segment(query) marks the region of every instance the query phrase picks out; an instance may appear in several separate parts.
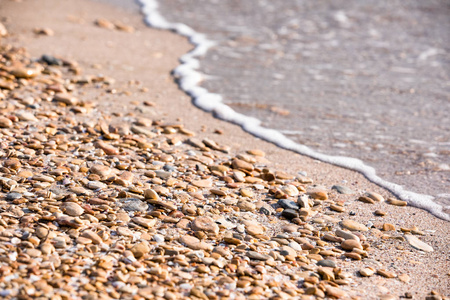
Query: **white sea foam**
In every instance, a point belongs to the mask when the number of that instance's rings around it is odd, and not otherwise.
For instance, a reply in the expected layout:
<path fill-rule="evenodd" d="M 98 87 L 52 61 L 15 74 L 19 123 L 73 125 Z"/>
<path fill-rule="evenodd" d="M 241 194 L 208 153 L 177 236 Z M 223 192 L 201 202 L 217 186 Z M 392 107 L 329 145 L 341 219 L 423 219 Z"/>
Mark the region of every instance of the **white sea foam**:
<path fill-rule="evenodd" d="M 319 160 L 362 173 L 367 179 L 376 184 L 389 190 L 401 199 L 407 201 L 410 205 L 427 210 L 434 215 L 450 222 L 450 216 L 443 211 L 443 207 L 433 201 L 435 197 L 428 195 L 420 194 L 405 190 L 402 186 L 385 180 L 376 175 L 376 170 L 358 159 L 349 157 L 328 155 L 317 152 L 306 146 L 295 142 L 276 130 L 262 127 L 260 120 L 238 113 L 224 103 L 221 95 L 210 92 L 199 85 L 204 78 L 198 70 L 200 63 L 198 58 L 204 56 L 215 43 L 207 39 L 205 35 L 197 32 L 185 24 L 168 22 L 158 11 L 158 2 L 154 0 L 139 0 L 142 6 L 142 11 L 145 16 L 145 20 L 148 25 L 157 29 L 170 30 L 188 38 L 195 47 L 192 51 L 184 55 L 180 59 L 181 64 L 174 70 L 174 74 L 178 77 L 180 88 L 192 97 L 195 105 L 219 118 L 239 125 L 246 131 L 278 146 Z"/>

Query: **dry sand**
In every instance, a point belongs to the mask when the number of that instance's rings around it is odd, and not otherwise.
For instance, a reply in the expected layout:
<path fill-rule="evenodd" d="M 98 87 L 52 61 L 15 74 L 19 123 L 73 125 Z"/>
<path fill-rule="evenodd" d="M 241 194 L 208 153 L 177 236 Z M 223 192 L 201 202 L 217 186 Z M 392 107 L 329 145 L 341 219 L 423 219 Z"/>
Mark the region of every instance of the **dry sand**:
<path fill-rule="evenodd" d="M 171 33 L 147 28 L 135 15 L 107 5 L 81 0 L 74 1 L 40 0 L 36 1 L 1 1 L 0 19 L 11 34 L 4 40 L 18 47 L 24 47 L 36 58 L 44 54 L 64 57 L 78 61 L 86 74 L 103 74 L 117 80 L 113 87 L 117 93 L 100 94 L 95 88 L 87 89 L 82 98 L 97 101 L 102 112 L 107 116 L 113 113 L 132 113 L 136 116 L 143 116 L 153 120 L 161 120 L 165 123 L 181 123 L 198 134 L 197 139 L 210 138 L 222 145 L 230 145 L 233 153 L 240 153 L 254 148 L 263 150 L 274 169 L 281 170 L 294 174 L 303 171 L 318 184 L 329 189 L 336 184 L 346 185 L 361 194 L 365 191 L 377 192 L 387 198 L 391 196 L 388 192 L 370 183 L 361 175 L 351 171 L 322 163 L 277 147 L 247 134 L 236 126 L 216 119 L 192 105 L 189 97 L 179 90 L 170 73 L 178 64 L 177 58 L 191 49 L 190 44 L 183 38 Z M 423 299 L 432 289 L 449 296 L 450 284 L 450 268 L 449 223 L 436 218 L 424 211 L 410 207 L 396 207 L 385 203 L 367 204 L 356 201 L 357 195 L 332 195 L 338 199 L 347 200 L 346 213 L 333 215 L 338 218 L 348 217 L 351 210 L 356 214 L 350 218 L 367 224 L 369 220 L 379 229 L 383 223 L 392 223 L 397 228 L 397 232 L 385 232 L 385 238 L 374 244 L 370 252 L 370 258 L 377 260 L 386 268 L 400 274 L 408 274 L 411 279 L 409 283 L 377 276 L 362 278 L 356 276 L 356 272 L 365 262 L 346 262 L 342 268 L 355 274 L 351 288 L 362 299 L 375 299 L 381 295 L 393 295 L 394 299 L 409 292 L 417 299 Z M 415 250 L 404 241 L 387 237 L 403 235 L 398 232 L 399 227 L 410 228 L 415 226 L 426 233 L 420 238 L 434 248 L 434 252 L 426 253 Z M 137 30 L 133 33 L 105 29 L 93 25 L 98 17 L 130 24 Z M 38 35 L 32 32 L 34 28 L 51 28 L 54 32 L 53 36 Z M 146 101 L 154 102 L 156 106 L 144 108 L 136 104 Z M 373 213 L 378 208 L 388 213 L 383 217 L 376 217 Z M 140 85 L 129 85 L 132 80 L 140 81 Z M 120 122 L 120 118 L 112 118 L 112 122 Z M 139 90 L 143 87 L 148 88 L 147 93 Z M 214 133 L 218 128 L 223 134 Z"/>

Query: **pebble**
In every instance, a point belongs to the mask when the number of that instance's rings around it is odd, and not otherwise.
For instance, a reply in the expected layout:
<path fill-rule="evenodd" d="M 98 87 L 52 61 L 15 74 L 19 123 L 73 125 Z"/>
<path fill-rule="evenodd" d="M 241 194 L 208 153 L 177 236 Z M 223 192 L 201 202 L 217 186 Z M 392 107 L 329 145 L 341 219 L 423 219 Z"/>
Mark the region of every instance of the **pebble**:
<path fill-rule="evenodd" d="M 430 252 L 434 251 L 433 247 L 432 247 L 419 239 L 415 236 L 414 235 L 406 234 L 405 237 L 407 241 L 413 248 L 426 252 Z"/>
<path fill-rule="evenodd" d="M 233 168 L 236 169 L 240 169 L 248 171 L 252 171 L 254 168 L 252 164 L 242 160 L 238 159 L 234 159 L 232 163 Z"/>
<path fill-rule="evenodd" d="M 363 196 L 365 196 L 377 202 L 384 202 L 385 200 L 383 196 L 377 193 L 373 192 L 368 192 Z"/>
<path fill-rule="evenodd" d="M 318 265 L 320 266 L 333 268 L 337 267 L 337 265 L 335 261 L 328 259 L 325 259 L 318 261 L 317 264 Z"/>
<path fill-rule="evenodd" d="M 347 239 L 341 243 L 341 247 L 345 250 L 353 250 L 355 248 L 360 249 L 362 250 L 363 248 L 360 243 L 360 242 L 354 239 Z"/>
<path fill-rule="evenodd" d="M 67 202 L 62 205 L 63 212 L 70 216 L 80 216 L 84 213 L 84 209 L 78 204 L 73 202 Z"/>
<path fill-rule="evenodd" d="M 337 191 L 338 193 L 342 194 L 346 194 L 350 195 L 351 194 L 356 194 L 354 193 L 356 192 L 351 189 L 345 186 L 338 185 L 334 185 L 333 187 L 332 185 L 332 189 Z"/>
<path fill-rule="evenodd" d="M 333 297 L 339 299 L 347 296 L 346 292 L 341 289 L 340 289 L 336 287 L 331 286 L 327 285 L 329 286 L 326 286 L 326 295 L 330 297 Z"/>
<path fill-rule="evenodd" d="M 282 212 L 282 216 L 288 219 L 298 218 L 299 216 L 299 215 L 296 210 L 290 209 L 284 209 Z"/>
<path fill-rule="evenodd" d="M 203 231 L 211 233 L 215 235 L 219 234 L 219 226 L 209 217 L 205 216 L 201 216 L 196 218 L 192 221 L 191 226 L 194 231 Z"/>
<path fill-rule="evenodd" d="M 96 174 L 100 176 L 102 180 L 103 179 L 106 179 L 113 175 L 113 170 L 105 165 L 96 164 L 92 166 L 91 166 L 89 170 L 92 174 Z"/>
<path fill-rule="evenodd" d="M 126 200 L 122 206 L 122 208 L 126 211 L 142 212 L 146 212 L 148 209 L 148 204 L 138 199 L 130 198 Z"/>
<path fill-rule="evenodd" d="M 264 234 L 265 230 L 265 228 L 260 224 L 255 221 L 251 222 L 245 222 L 245 229 L 247 233 L 251 235 L 256 236 Z"/>
<path fill-rule="evenodd" d="M 150 251 L 151 250 L 149 245 L 148 242 L 142 242 L 135 245 L 131 248 L 131 252 L 133 253 L 134 257 L 138 259 L 149 253 Z"/>
<path fill-rule="evenodd" d="M 13 126 L 13 123 L 9 118 L 0 116 L 0 128 L 9 128 Z"/>
<path fill-rule="evenodd" d="M 180 243 L 181 243 L 185 245 L 189 248 L 195 250 L 201 250 L 208 251 L 212 251 L 213 247 L 212 245 L 203 241 L 201 241 L 197 238 L 189 235 L 184 235 L 186 236 L 183 236 L 179 239 Z"/>
<path fill-rule="evenodd" d="M 106 189 L 107 187 L 107 185 L 106 184 L 99 181 L 89 181 L 86 185 L 86 187 L 93 190 L 97 190 Z M 82 194 L 84 193 L 84 190 L 80 190 L 79 193 Z M 77 191 L 73 190 L 71 190 L 75 192 Z"/>
<path fill-rule="evenodd" d="M 44 175 L 42 174 L 37 174 L 32 177 L 32 180 L 40 181 L 43 182 L 52 183 L 56 180 L 53 177 Z"/>
<path fill-rule="evenodd" d="M 387 202 L 392 205 L 397 206 L 407 206 L 407 202 L 405 201 L 400 200 L 393 198 L 388 198 L 388 201 Z"/>
<path fill-rule="evenodd" d="M 266 261 L 272 258 L 270 255 L 265 254 L 254 251 L 248 251 L 247 254 L 248 257 L 252 259 L 264 261 Z"/>
<path fill-rule="evenodd" d="M 375 210 L 374 214 L 377 216 L 385 216 L 387 213 L 385 211 L 379 210 Z"/>
<path fill-rule="evenodd" d="M 368 231 L 368 228 L 364 225 L 358 222 L 353 220 L 346 219 L 342 221 L 341 220 L 340 224 L 342 227 L 352 231 Z"/>
<path fill-rule="evenodd" d="M 375 268 L 369 267 L 364 267 L 359 270 L 360 275 L 364 277 L 369 277 L 375 274 L 376 270 Z"/>
<path fill-rule="evenodd" d="M 280 199 L 278 202 L 278 204 L 282 207 L 286 209 L 298 210 L 300 208 L 298 204 L 295 202 L 291 200 L 285 199 Z"/>
<path fill-rule="evenodd" d="M 212 181 L 208 179 L 204 179 L 206 180 L 195 180 L 191 182 L 194 186 L 202 188 L 207 188 L 212 187 Z"/>
<path fill-rule="evenodd" d="M 314 199 L 321 200 L 326 200 L 328 199 L 328 195 L 326 191 L 320 190 L 316 191 L 313 191 L 309 193 L 309 196 Z"/>
<path fill-rule="evenodd" d="M 384 269 L 379 269 L 377 270 L 377 274 L 378 274 L 386 278 L 394 278 L 398 276 L 393 272 L 388 271 Z"/>
<path fill-rule="evenodd" d="M 90 240 L 95 244 L 101 244 L 103 241 L 98 234 L 90 230 L 84 230 L 80 236 L 86 238 Z"/>
<path fill-rule="evenodd" d="M 388 223 L 384 223 L 382 228 L 384 232 L 385 231 L 394 231 L 396 230 L 395 225 Z"/>
<path fill-rule="evenodd" d="M 157 222 L 157 220 L 155 219 L 150 219 L 142 217 L 133 217 L 131 220 L 135 223 L 145 228 L 151 228 L 155 226 Z"/>
<path fill-rule="evenodd" d="M 60 102 L 70 106 L 78 104 L 78 102 L 79 102 L 77 98 L 67 93 L 58 93 L 54 95 L 53 100 L 53 101 L 58 102 Z"/>
<path fill-rule="evenodd" d="M 11 192 L 6 195 L 6 200 L 11 201 L 22 198 L 24 196 L 20 193 L 15 192 Z"/>
<path fill-rule="evenodd" d="M 96 148 L 102 149 L 105 153 L 105 154 L 110 155 L 117 155 L 119 154 L 119 150 L 113 146 L 101 140 L 99 140 L 94 144 Z"/>

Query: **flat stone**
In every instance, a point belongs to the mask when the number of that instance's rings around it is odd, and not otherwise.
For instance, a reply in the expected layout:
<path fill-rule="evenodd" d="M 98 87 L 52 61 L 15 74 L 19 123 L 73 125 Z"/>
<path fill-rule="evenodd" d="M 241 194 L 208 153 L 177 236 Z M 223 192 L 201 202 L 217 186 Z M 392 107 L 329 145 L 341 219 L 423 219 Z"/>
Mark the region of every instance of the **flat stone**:
<path fill-rule="evenodd" d="M 377 193 L 373 192 L 368 192 L 363 196 L 365 196 L 372 199 L 377 202 L 384 202 L 385 200 L 383 196 Z"/>
<path fill-rule="evenodd" d="M 99 141 L 95 142 L 94 146 L 101 149 L 108 155 L 117 155 L 119 154 L 119 150 L 115 147 L 101 140 L 97 140 Z"/>
<path fill-rule="evenodd" d="M 295 202 L 291 200 L 285 199 L 280 199 L 278 202 L 278 204 L 282 207 L 286 209 L 298 210 L 300 208 L 298 204 Z"/>
<path fill-rule="evenodd" d="M 340 225 L 345 228 L 352 231 L 368 231 L 368 228 L 364 225 L 360 223 L 353 220 L 347 219 L 340 222 Z"/>
<path fill-rule="evenodd" d="M 5 117 L 0 117 L 0 128 L 9 128 L 13 126 L 13 123 L 9 118 Z"/>
<path fill-rule="evenodd" d="M 23 78 L 27 79 L 36 77 L 37 75 L 41 74 L 41 71 L 39 69 L 35 68 L 29 68 L 19 67 L 12 69 L 9 73 L 17 78 Z"/>
<path fill-rule="evenodd" d="M 11 201 L 22 198 L 24 196 L 20 193 L 15 192 L 11 192 L 6 195 L 6 200 Z"/>
<path fill-rule="evenodd" d="M 213 247 L 212 245 L 205 242 L 201 241 L 197 238 L 189 235 L 183 235 L 179 240 L 181 243 L 185 245 L 189 248 L 195 250 L 199 250 L 212 251 Z"/>
<path fill-rule="evenodd" d="M 260 206 L 259 210 L 262 214 L 267 215 L 271 215 L 275 214 L 276 211 L 275 210 L 272 206 L 266 203 L 264 203 Z"/>
<path fill-rule="evenodd" d="M 301 251 L 303 250 L 300 244 L 295 241 L 290 241 L 288 244 L 288 246 L 297 251 Z"/>
<path fill-rule="evenodd" d="M 138 199 L 132 198 L 127 198 L 122 206 L 123 209 L 127 211 L 133 211 L 146 212 L 148 209 L 148 204 L 145 202 Z"/>
<path fill-rule="evenodd" d="M 255 221 L 251 222 L 249 222 L 245 224 L 245 229 L 247 233 L 251 235 L 256 236 L 264 234 L 265 230 L 265 228 L 260 224 Z"/>
<path fill-rule="evenodd" d="M 282 216 L 288 219 L 291 219 L 299 217 L 299 215 L 297 211 L 292 209 L 284 209 L 282 212 Z"/>
<path fill-rule="evenodd" d="M 30 112 L 20 111 L 16 113 L 17 118 L 22 121 L 30 121 L 34 122 L 39 120 L 34 116 L 34 114 Z"/>
<path fill-rule="evenodd" d="M 44 175 L 42 174 L 37 174 L 32 177 L 32 180 L 34 180 L 42 182 L 52 183 L 56 180 L 53 177 Z"/>
<path fill-rule="evenodd" d="M 80 236 L 91 240 L 95 244 L 101 244 L 103 241 L 98 234 L 90 230 L 86 230 L 82 232 Z"/>
<path fill-rule="evenodd" d="M 300 208 L 309 209 L 310 209 L 309 199 L 308 195 L 302 195 L 297 198 L 297 204 L 298 204 Z"/>
<path fill-rule="evenodd" d="M 86 187 L 92 190 L 96 190 L 103 189 L 107 188 L 107 185 L 99 181 L 89 181 L 86 185 Z"/>
<path fill-rule="evenodd" d="M 248 251 L 247 254 L 248 257 L 252 259 L 258 260 L 265 261 L 269 260 L 271 257 L 270 255 L 264 254 L 254 251 Z"/>
<path fill-rule="evenodd" d="M 284 245 L 282 246 L 281 246 L 280 250 L 280 254 L 284 255 L 285 256 L 290 255 L 288 256 L 296 257 L 297 255 L 297 251 L 292 248 L 288 246 Z"/>
<path fill-rule="evenodd" d="M 346 292 L 339 288 L 328 285 L 327 284 L 325 292 L 327 296 L 333 297 L 338 299 L 343 298 L 347 296 Z"/>
<path fill-rule="evenodd" d="M 364 267 L 359 270 L 360 275 L 364 277 L 369 277 L 373 275 L 374 273 L 375 275 L 376 269 L 372 267 Z"/>
<path fill-rule="evenodd" d="M 247 153 L 255 156 L 263 157 L 265 156 L 265 152 L 259 149 L 250 149 L 252 150 L 247 150 Z"/>
<path fill-rule="evenodd" d="M 110 168 L 104 165 L 96 164 L 92 166 L 91 166 L 89 170 L 92 174 L 96 174 L 100 176 L 102 180 L 108 178 L 113 175 L 113 169 Z"/>
<path fill-rule="evenodd" d="M 63 212 L 70 216 L 79 216 L 83 214 L 84 213 L 84 209 L 78 204 L 74 202 L 67 202 L 62 205 Z"/>
<path fill-rule="evenodd" d="M 200 216 L 202 217 L 198 217 L 191 222 L 191 226 L 194 231 L 202 231 L 211 233 L 215 235 L 219 234 L 219 227 L 214 221 L 214 220 L 209 217 L 205 216 Z"/>
<path fill-rule="evenodd" d="M 136 258 L 138 259 L 142 257 L 146 254 L 150 252 L 150 247 L 148 243 L 149 242 L 142 242 L 135 245 L 131 248 L 131 251 L 135 257 Z"/>
<path fill-rule="evenodd" d="M 254 195 L 253 191 L 247 188 L 243 188 L 240 190 L 240 194 L 244 197 L 252 198 Z"/>
<path fill-rule="evenodd" d="M 338 185 L 334 185 L 333 187 L 332 185 L 332 189 L 337 191 L 338 193 L 343 194 L 353 194 L 356 192 L 351 189 L 345 186 Z"/>
<path fill-rule="evenodd" d="M 63 103 L 69 106 L 78 104 L 78 99 L 72 95 L 68 93 L 58 93 L 54 95 L 53 100 L 54 101 Z"/>
<path fill-rule="evenodd" d="M 297 197 L 299 194 L 299 190 L 294 186 L 289 184 L 287 185 L 282 187 L 281 190 L 286 194 L 291 197 Z"/>
<path fill-rule="evenodd" d="M 195 180 L 191 182 L 194 186 L 202 188 L 207 188 L 212 187 L 212 181 L 209 179 L 205 179 L 203 180 Z"/>
<path fill-rule="evenodd" d="M 344 240 L 341 244 L 341 247 L 345 250 L 350 250 L 350 251 L 354 249 L 355 248 L 360 249 L 362 250 L 363 248 L 360 243 L 360 242 L 354 239 L 346 239 L 348 240 Z"/>
<path fill-rule="evenodd" d="M 151 228 L 155 226 L 157 222 L 157 219 L 150 219 L 142 217 L 133 217 L 131 220 L 135 223 L 146 228 Z"/>
<path fill-rule="evenodd" d="M 238 159 L 234 159 L 232 163 L 232 167 L 235 169 L 240 169 L 248 171 L 252 171 L 254 168 L 252 164 L 247 162 L 243 160 Z"/>
<path fill-rule="evenodd" d="M 406 234 L 405 237 L 409 244 L 414 248 L 421 251 L 430 252 L 434 251 L 434 249 L 429 245 L 419 239 L 415 236 L 414 235 Z"/>
<path fill-rule="evenodd" d="M 384 223 L 383 226 L 383 231 L 394 231 L 396 230 L 395 225 L 388 223 Z"/>
<path fill-rule="evenodd" d="M 405 201 L 400 200 L 393 198 L 389 198 L 387 202 L 392 205 L 397 206 L 407 206 L 407 202 Z"/>
<path fill-rule="evenodd" d="M 115 179 L 114 183 L 115 183 L 122 186 L 127 187 L 133 183 L 134 175 L 133 173 L 128 171 L 124 171 L 119 177 Z"/>
<path fill-rule="evenodd" d="M 310 192 L 309 191 L 309 196 L 314 199 L 319 200 L 326 200 L 328 199 L 328 195 L 326 191 L 324 190 L 318 190 Z"/>
<path fill-rule="evenodd" d="M 318 261 L 317 264 L 318 265 L 320 266 L 333 268 L 337 267 L 337 265 L 335 261 L 328 259 L 325 259 Z"/>
<path fill-rule="evenodd" d="M 157 134 L 148 129 L 144 127 L 134 125 L 132 126 L 131 127 L 131 131 L 136 134 L 140 134 L 145 136 L 151 138 L 155 137 Z"/>
<path fill-rule="evenodd" d="M 397 274 L 393 272 L 385 270 L 386 269 L 379 269 L 377 270 L 377 274 L 378 274 L 386 278 L 393 278 L 397 277 Z"/>
<path fill-rule="evenodd" d="M 253 203 L 249 201 L 242 199 L 238 201 L 237 206 L 243 211 L 255 211 L 256 207 L 257 206 Z"/>
<path fill-rule="evenodd" d="M 360 239 L 357 235 L 356 235 L 350 232 L 344 230 L 338 229 L 337 228 L 336 233 L 335 231 L 336 236 L 344 238 L 346 240 L 352 239 L 358 241 L 359 243 Z"/>

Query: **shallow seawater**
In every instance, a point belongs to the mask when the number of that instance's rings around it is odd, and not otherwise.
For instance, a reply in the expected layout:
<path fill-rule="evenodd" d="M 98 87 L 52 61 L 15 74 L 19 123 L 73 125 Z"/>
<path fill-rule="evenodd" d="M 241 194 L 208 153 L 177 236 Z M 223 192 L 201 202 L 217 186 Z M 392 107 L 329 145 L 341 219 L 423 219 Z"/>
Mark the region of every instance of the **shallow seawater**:
<path fill-rule="evenodd" d="M 336 1 L 196 0 L 159 0 L 159 11 L 168 21 L 184 23 L 218 43 L 201 61 L 201 72 L 206 75 L 202 86 L 213 92 L 223 95 L 225 103 L 237 111 L 260 119 L 265 127 L 277 129 L 293 140 L 326 154 L 355 157 L 376 168 L 378 175 L 384 179 L 402 185 L 408 190 L 434 196 L 438 202 L 450 209 L 450 34 L 450 7 L 446 1 L 391 1 L 387 4 L 376 1 L 340 0 Z"/>

